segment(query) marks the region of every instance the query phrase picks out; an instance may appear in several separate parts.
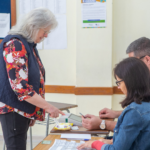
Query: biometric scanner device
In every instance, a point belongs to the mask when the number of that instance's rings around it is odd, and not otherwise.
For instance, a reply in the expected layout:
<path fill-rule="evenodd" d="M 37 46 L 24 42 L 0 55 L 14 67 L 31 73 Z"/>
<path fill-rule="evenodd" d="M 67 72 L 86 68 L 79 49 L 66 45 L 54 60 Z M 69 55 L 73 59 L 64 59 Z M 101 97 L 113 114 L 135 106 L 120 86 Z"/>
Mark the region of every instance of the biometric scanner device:
<path fill-rule="evenodd" d="M 73 125 L 80 126 L 82 126 L 82 120 L 81 116 L 78 116 L 74 114 L 70 113 L 65 113 L 67 114 L 63 115 L 59 118 L 59 122 L 62 123 L 68 123 L 66 122 L 71 123 L 73 123 Z"/>

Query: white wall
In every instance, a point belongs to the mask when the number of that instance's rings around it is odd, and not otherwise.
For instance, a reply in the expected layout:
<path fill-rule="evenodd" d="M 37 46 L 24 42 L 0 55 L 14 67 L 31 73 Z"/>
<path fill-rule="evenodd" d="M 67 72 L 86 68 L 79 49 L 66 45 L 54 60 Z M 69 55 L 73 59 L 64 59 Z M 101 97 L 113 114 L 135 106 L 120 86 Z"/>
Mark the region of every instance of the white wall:
<path fill-rule="evenodd" d="M 76 0 L 67 0 L 67 43 L 68 41 L 67 49 L 63 50 L 39 50 L 39 53 L 43 63 L 46 70 L 46 84 L 51 85 L 75 85 L 76 83 Z"/>
<path fill-rule="evenodd" d="M 79 87 L 112 87 L 112 73 L 111 75 L 112 69 L 112 0 L 107 1 L 107 27 L 105 28 L 82 28 L 81 23 L 82 18 L 81 9 L 81 1 L 77 0 L 77 6 L 76 10 L 77 18 L 76 24 L 77 30 L 76 29 L 77 34 L 76 55 L 76 86 Z M 89 95 L 88 96 L 82 95 L 83 96 L 78 95 L 77 97 L 76 95 L 76 101 L 78 105 L 77 111 L 77 115 L 80 112 L 84 114 L 88 114 L 86 113 L 93 114 L 98 116 L 98 114 L 99 110 L 105 107 L 111 108 L 112 106 L 112 96 L 105 96 L 93 95 L 95 96 Z"/>
<path fill-rule="evenodd" d="M 150 21 L 149 17 L 150 11 L 149 7 L 150 5 L 150 1 L 148 0 L 132 0 L 128 1 L 124 0 L 113 0 L 113 35 L 112 39 L 113 45 L 113 50 L 112 54 L 113 60 L 112 65 L 113 63 L 113 67 L 120 61 L 124 58 L 128 57 L 126 54 L 126 50 L 130 43 L 135 40 L 139 38 L 144 36 L 150 38 L 150 29 L 149 24 L 150 26 Z M 122 100 L 122 95 L 117 95 L 113 96 L 113 109 L 121 109 L 120 105 L 119 104 L 117 105 L 116 101 Z M 113 77 L 113 84 L 115 87 L 115 81 Z"/>
<path fill-rule="evenodd" d="M 112 0 L 107 1 L 107 27 L 105 28 L 82 28 L 81 25 L 81 17 L 82 19 L 81 12 L 81 1 L 77 0 L 77 11 L 76 9 L 77 15 L 77 20 L 76 24 L 77 28 L 77 39 L 76 60 L 76 85 L 80 87 L 111 87 L 112 85 L 112 77 L 111 73 L 112 67 Z"/>

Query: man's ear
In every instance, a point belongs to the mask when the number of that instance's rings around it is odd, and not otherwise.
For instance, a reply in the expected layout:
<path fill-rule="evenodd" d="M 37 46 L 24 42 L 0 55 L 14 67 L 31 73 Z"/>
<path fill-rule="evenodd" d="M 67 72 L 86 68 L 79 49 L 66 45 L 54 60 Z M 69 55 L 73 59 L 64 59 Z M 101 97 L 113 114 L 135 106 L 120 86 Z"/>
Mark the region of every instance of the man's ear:
<path fill-rule="evenodd" d="M 150 56 L 146 55 L 145 58 L 146 61 L 149 65 L 150 63 Z"/>

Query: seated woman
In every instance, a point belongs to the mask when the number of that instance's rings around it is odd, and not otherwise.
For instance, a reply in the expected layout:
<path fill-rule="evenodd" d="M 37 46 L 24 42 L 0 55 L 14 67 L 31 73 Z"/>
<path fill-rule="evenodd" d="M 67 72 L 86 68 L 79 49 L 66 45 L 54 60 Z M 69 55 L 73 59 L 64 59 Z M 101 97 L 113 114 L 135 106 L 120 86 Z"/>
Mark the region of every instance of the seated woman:
<path fill-rule="evenodd" d="M 150 150 L 150 96 L 150 74 L 148 69 L 146 65 L 141 60 L 131 57 L 133 58 L 129 58 L 125 59 L 118 64 L 117 65 L 114 70 L 114 74 L 118 88 L 120 88 L 122 92 L 126 95 L 125 99 L 121 102 L 121 106 L 126 109 L 124 109 L 124 110 L 118 119 L 118 121 L 116 126 L 114 130 L 113 143 L 114 144 L 107 144 L 100 141 L 90 141 L 85 143 L 78 147 L 79 150 L 85 147 L 91 147 L 96 149 L 97 150 Z"/>

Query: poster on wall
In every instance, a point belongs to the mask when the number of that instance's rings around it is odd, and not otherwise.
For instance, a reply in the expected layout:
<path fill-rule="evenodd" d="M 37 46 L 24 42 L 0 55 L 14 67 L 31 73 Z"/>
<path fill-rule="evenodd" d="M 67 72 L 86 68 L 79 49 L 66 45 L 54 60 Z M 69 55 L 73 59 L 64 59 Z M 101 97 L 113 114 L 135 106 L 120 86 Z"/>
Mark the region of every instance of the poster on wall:
<path fill-rule="evenodd" d="M 41 7 L 46 8 L 52 11 L 55 16 L 58 23 L 58 26 L 53 30 L 51 32 L 47 38 L 42 42 L 37 44 L 37 49 L 46 49 L 50 50 L 59 49 L 66 49 L 67 47 L 67 22 L 66 11 L 66 7 L 67 5 L 66 0 L 19 0 L 19 14 L 20 14 L 19 18 L 24 18 L 24 15 L 31 11 L 32 10 L 36 8 L 40 8 Z"/>
<path fill-rule="evenodd" d="M 5 37 L 8 33 L 10 29 L 10 13 L 0 13 L 0 38 L 5 38 Z"/>
<path fill-rule="evenodd" d="M 85 28 L 102 28 L 106 27 L 106 0 L 81 0 L 82 10 L 82 27 Z"/>
<path fill-rule="evenodd" d="M 57 29 L 52 30 L 50 34 L 48 36 L 44 41 L 44 49 L 48 50 L 49 49 L 66 49 L 67 47 L 67 24 L 66 24 L 67 22 L 66 15 L 55 15 L 56 19 L 58 23 L 58 24 L 56 28 Z"/>

